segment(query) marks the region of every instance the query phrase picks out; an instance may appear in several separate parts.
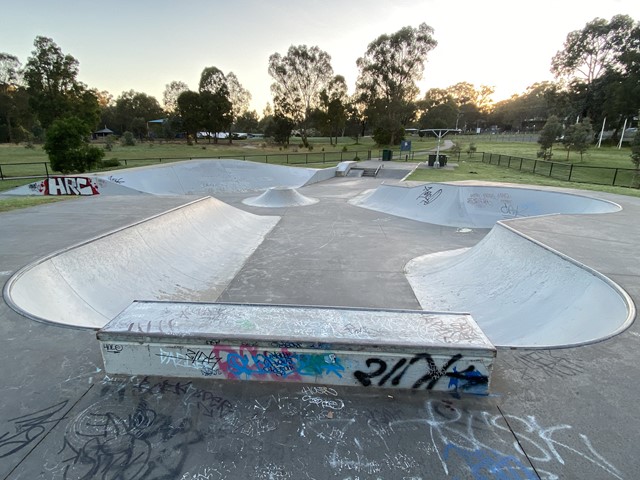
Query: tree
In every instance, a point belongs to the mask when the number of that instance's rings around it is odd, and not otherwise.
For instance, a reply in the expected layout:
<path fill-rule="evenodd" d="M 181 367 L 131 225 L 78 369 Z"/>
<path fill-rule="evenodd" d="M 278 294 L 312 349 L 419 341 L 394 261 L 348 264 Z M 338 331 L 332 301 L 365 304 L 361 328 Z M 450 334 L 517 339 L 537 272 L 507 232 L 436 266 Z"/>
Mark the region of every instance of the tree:
<path fill-rule="evenodd" d="M 455 126 L 459 111 L 454 102 L 449 102 L 434 106 L 420 116 L 419 123 L 420 127 L 424 129 L 429 128 L 452 128 Z"/>
<path fill-rule="evenodd" d="M 204 130 L 204 116 L 200 99 L 200 95 L 196 92 L 191 91 L 181 92 L 177 100 L 178 112 L 181 118 L 183 127 L 190 136 L 195 139 L 196 143 L 198 138 L 197 133 L 200 131 Z"/>
<path fill-rule="evenodd" d="M 0 52 L 0 93 L 7 93 L 11 90 L 16 89 L 19 85 L 21 77 L 22 66 L 18 58 L 11 54 Z"/>
<path fill-rule="evenodd" d="M 418 102 L 418 107 L 420 110 L 427 111 L 432 108 L 439 105 L 452 103 L 457 104 L 456 100 L 452 96 L 448 89 L 436 88 L 432 88 L 427 90 L 422 100 Z"/>
<path fill-rule="evenodd" d="M 232 120 L 232 107 L 229 97 L 229 91 L 226 78 L 223 72 L 215 66 L 204 68 L 199 83 L 199 89 L 201 116 L 202 121 L 204 122 L 202 126 L 204 130 L 213 134 L 215 144 L 218 140 L 217 133 L 228 131 Z"/>
<path fill-rule="evenodd" d="M 541 146 L 542 155 L 546 161 L 552 159 L 552 150 L 554 142 L 562 135 L 563 126 L 556 115 L 551 115 L 547 120 L 538 138 L 538 142 Z"/>
<path fill-rule="evenodd" d="M 19 93 L 19 84 L 21 76 L 21 64 L 16 56 L 0 52 L 0 142 L 8 141 L 13 143 L 16 139 L 16 130 L 20 127 L 18 119 L 19 113 L 19 104 L 18 99 Z"/>
<path fill-rule="evenodd" d="M 459 107 L 466 105 L 471 105 L 475 106 L 477 110 L 483 114 L 486 114 L 490 112 L 492 103 L 491 98 L 495 90 L 492 86 L 481 85 L 478 90 L 473 84 L 466 82 L 460 82 L 446 89 L 447 96 L 455 101 Z"/>
<path fill-rule="evenodd" d="M 418 28 L 406 27 L 391 35 L 382 35 L 369 44 L 364 56 L 356 60 L 359 71 L 357 86 L 360 101 L 366 106 L 367 116 L 374 124 L 375 130 L 385 138 L 389 138 L 391 144 L 398 144 L 401 139 L 403 128 L 413 117 L 415 112 L 414 100 L 418 93 L 417 82 L 422 78 L 427 54 L 438 44 L 432 37 L 433 29 L 423 22 Z"/>
<path fill-rule="evenodd" d="M 230 101 L 226 96 L 219 94 L 214 94 L 207 91 L 204 91 L 199 93 L 202 116 L 204 122 L 203 126 L 205 131 L 213 133 L 214 144 L 218 141 L 217 133 L 229 131 L 232 117 L 231 113 L 232 109 Z"/>
<path fill-rule="evenodd" d="M 327 132 L 330 139 L 330 144 L 333 144 L 333 138 L 335 135 L 335 143 L 337 146 L 338 136 L 345 126 L 347 118 L 348 102 L 349 104 L 346 81 L 343 76 L 337 75 L 328 83 L 327 87 L 320 92 L 320 98 L 322 109 L 322 116 L 327 128 Z"/>
<path fill-rule="evenodd" d="M 258 131 L 259 127 L 259 120 L 257 114 L 255 110 L 251 110 L 244 113 L 237 118 L 235 124 L 236 130 L 240 132 L 253 133 Z"/>
<path fill-rule="evenodd" d="M 76 172 L 84 172 L 92 168 L 104 155 L 105 150 L 89 145 L 88 139 L 92 129 L 78 117 L 66 117 L 55 120 L 47 131 L 44 149 L 49 157 L 52 169 L 63 173 Z"/>
<path fill-rule="evenodd" d="M 563 118 L 572 115 L 574 119 L 579 112 L 571 105 L 569 92 L 562 88 L 562 84 L 551 82 L 539 82 L 527 87 L 526 91 L 519 95 L 514 95 L 509 99 L 497 103 L 488 117 L 488 120 L 506 130 L 523 130 L 532 122 L 544 122 L 551 114 Z"/>
<path fill-rule="evenodd" d="M 285 146 L 289 145 L 289 141 L 294 124 L 291 119 L 280 114 L 275 114 L 266 125 L 265 132 L 265 136 L 272 138 L 275 143 Z"/>
<path fill-rule="evenodd" d="M 233 72 L 230 72 L 226 75 L 227 87 L 229 94 L 229 100 L 231 104 L 231 120 L 230 127 L 235 123 L 236 126 L 238 121 L 248 110 L 251 99 L 251 93 L 242 86 L 237 77 Z M 232 143 L 232 133 L 229 127 L 229 143 Z"/>
<path fill-rule="evenodd" d="M 130 131 L 138 138 L 143 139 L 147 134 L 147 122 L 162 117 L 164 113 L 158 102 L 155 98 L 144 93 L 130 90 L 121 94 L 116 101 L 115 108 L 115 119 L 117 128 L 119 132 Z"/>
<path fill-rule="evenodd" d="M 198 91 L 201 93 L 205 91 L 214 94 L 224 94 L 228 95 L 228 91 L 225 74 L 221 70 L 214 66 L 210 67 L 206 67 L 201 74 Z"/>
<path fill-rule="evenodd" d="M 292 45 L 284 57 L 277 53 L 272 54 L 269 58 L 268 74 L 275 80 L 271 87 L 276 113 L 289 118 L 300 131 L 303 144 L 308 148 L 308 128 L 307 121 L 312 110 L 320 105 L 320 92 L 327 86 L 333 75 L 333 71 L 329 54 L 321 50 L 317 46 L 309 47 L 305 45 L 297 46 Z"/>
<path fill-rule="evenodd" d="M 58 45 L 49 38 L 38 36 L 34 42 L 35 49 L 27 62 L 24 72 L 24 76 L 30 96 L 30 104 L 45 129 L 56 119 L 65 116 L 75 115 L 93 127 L 98 122 L 99 112 L 96 96 L 77 80 L 79 62 L 72 55 L 64 55 Z"/>
<path fill-rule="evenodd" d="M 628 49 L 634 27 L 634 20 L 627 15 L 616 15 L 608 23 L 605 19 L 597 18 L 587 23 L 583 29 L 571 32 L 566 37 L 563 50 L 557 52 L 553 58 L 551 71 L 558 77 L 576 78 L 590 84 L 599 77 L 609 68 L 619 69 L 624 52 Z"/>
<path fill-rule="evenodd" d="M 579 152 L 581 161 L 583 160 L 583 155 L 589 148 L 592 143 L 594 134 L 589 118 L 585 118 L 582 122 L 571 125 L 566 128 L 562 142 L 567 150 L 567 161 L 569 158 L 569 154 L 572 149 Z"/>
<path fill-rule="evenodd" d="M 190 90 L 187 84 L 181 81 L 173 81 L 166 85 L 163 95 L 163 102 L 164 108 L 167 113 L 174 113 L 177 109 L 177 100 L 181 93 Z"/>

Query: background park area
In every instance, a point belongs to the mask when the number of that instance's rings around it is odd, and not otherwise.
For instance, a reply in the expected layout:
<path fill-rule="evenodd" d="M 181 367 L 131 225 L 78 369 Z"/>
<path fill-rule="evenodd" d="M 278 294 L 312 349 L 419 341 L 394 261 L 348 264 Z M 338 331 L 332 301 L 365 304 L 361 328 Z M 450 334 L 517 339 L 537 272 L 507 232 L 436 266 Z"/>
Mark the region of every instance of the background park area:
<path fill-rule="evenodd" d="M 441 153 L 448 155 L 451 168 L 417 168 L 408 179 L 416 181 L 439 182 L 473 180 L 586 189 L 640 197 L 640 190 L 619 184 L 633 182 L 637 172 L 632 168 L 630 145 L 624 143 L 620 149 L 614 145 L 593 146 L 584 153 L 567 151 L 560 142 L 555 144 L 551 161 L 537 159 L 539 148 L 535 135 L 498 134 L 494 135 L 454 135 L 445 137 L 454 143 L 454 147 Z M 393 150 L 393 162 L 426 163 L 429 153 L 435 150 L 437 142 L 435 138 L 407 136 L 411 142 L 411 152 L 401 152 L 398 147 L 381 147 L 370 137 L 363 137 L 356 143 L 353 138 L 341 137 L 330 142 L 326 137 L 310 137 L 310 149 L 295 143 L 295 138 L 287 148 L 270 143 L 263 138 L 235 140 L 230 144 L 225 140 L 215 145 L 204 139 L 189 146 L 186 141 L 173 141 L 139 142 L 132 146 L 124 146 L 119 141 L 112 143 L 103 160 L 104 167 L 96 168 L 95 172 L 203 158 L 215 159 L 230 158 L 274 164 L 315 168 L 331 167 L 342 161 L 376 159 L 381 158 L 383 149 Z M 0 193 L 56 173 L 51 170 L 48 157 L 41 145 L 20 145 L 0 144 L 0 168 L 4 178 L 0 183 Z M 0 211 L 28 206 L 60 199 L 38 197 L 26 198 L 0 198 Z M 566 171 L 570 168 L 574 169 L 571 181 L 567 181 Z M 104 149 L 108 144 L 102 140 L 93 144 Z"/>

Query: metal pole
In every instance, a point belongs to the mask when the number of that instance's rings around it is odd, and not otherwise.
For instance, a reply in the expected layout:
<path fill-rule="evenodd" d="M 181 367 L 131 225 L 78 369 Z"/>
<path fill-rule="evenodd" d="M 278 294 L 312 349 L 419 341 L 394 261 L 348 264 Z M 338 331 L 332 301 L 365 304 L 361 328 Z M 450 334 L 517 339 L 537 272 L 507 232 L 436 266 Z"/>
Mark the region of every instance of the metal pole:
<path fill-rule="evenodd" d="M 600 134 L 599 139 L 597 146 L 598 149 L 599 147 L 600 149 L 603 136 L 605 126 L 606 122 L 606 116 L 603 121 L 603 122 Z"/>
<path fill-rule="evenodd" d="M 622 141 L 623 141 L 626 128 L 627 122 L 627 118 L 625 118 L 624 126 L 623 127 L 622 132 L 618 146 L 618 149 L 621 149 Z"/>

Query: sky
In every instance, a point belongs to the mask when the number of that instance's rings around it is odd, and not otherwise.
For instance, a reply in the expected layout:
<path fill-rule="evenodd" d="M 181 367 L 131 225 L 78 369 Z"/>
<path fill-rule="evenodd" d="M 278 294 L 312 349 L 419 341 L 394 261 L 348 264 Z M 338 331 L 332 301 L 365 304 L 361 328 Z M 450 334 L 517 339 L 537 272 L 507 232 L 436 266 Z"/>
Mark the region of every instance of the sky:
<path fill-rule="evenodd" d="M 331 55 L 334 74 L 344 75 L 352 94 L 358 74 L 356 60 L 365 54 L 368 44 L 382 34 L 391 34 L 406 26 L 416 27 L 423 21 L 433 28 L 437 47 L 429 53 L 423 79 L 418 83 L 422 96 L 430 88 L 446 88 L 462 81 L 495 87 L 494 102 L 523 92 L 534 83 L 553 79 L 550 70 L 551 58 L 561 49 L 568 33 L 582 28 L 597 16 L 609 20 L 616 14 L 626 14 L 640 22 L 640 0 L 539 0 L 532 2 L 513 0 L 296 0 L 174 0 L 110 0 L 106 2 L 88 2 L 84 0 L 0 0 L 0 51 L 17 56 L 24 66 L 31 54 L 36 36 L 51 37 L 64 53 L 74 56 L 79 62 L 79 79 L 91 88 L 108 91 L 115 99 L 124 91 L 134 90 L 153 96 L 161 103 L 166 84 L 180 80 L 196 91 L 202 69 L 213 65 L 226 73 L 233 72 L 252 96 L 251 108 L 261 115 L 266 104 L 271 101 L 268 59 L 273 52 L 285 55 L 291 45 L 317 46 Z"/>

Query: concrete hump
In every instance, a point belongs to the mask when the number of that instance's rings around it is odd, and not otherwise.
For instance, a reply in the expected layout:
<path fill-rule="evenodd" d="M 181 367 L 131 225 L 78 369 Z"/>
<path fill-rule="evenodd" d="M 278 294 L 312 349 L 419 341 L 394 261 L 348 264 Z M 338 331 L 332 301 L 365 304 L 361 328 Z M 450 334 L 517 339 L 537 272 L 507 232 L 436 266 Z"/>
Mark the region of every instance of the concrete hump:
<path fill-rule="evenodd" d="M 260 191 L 276 186 L 299 187 L 335 176 L 335 168 L 321 170 L 251 162 L 252 161 L 203 159 L 143 167 L 110 172 L 110 176 L 118 179 L 121 185 L 143 192 L 158 195 L 213 195 L 223 193 L 250 192 Z"/>
<path fill-rule="evenodd" d="M 213 195 L 221 193 L 251 192 L 260 191 L 276 186 L 299 187 L 335 177 L 336 168 L 317 169 L 277 165 L 238 160 L 203 159 L 199 160 L 184 161 L 111 171 L 106 174 L 93 174 L 85 176 L 53 176 L 4 193 L 16 195 L 117 195 L 144 193 L 158 195 Z"/>
<path fill-rule="evenodd" d="M 495 346 L 548 348 L 572 346 L 599 341 L 621 332 L 629 326 L 635 316 L 635 308 L 632 301 L 622 288 L 601 274 L 521 234 L 499 222 L 481 242 L 472 248 L 426 255 L 410 261 L 405 268 L 406 275 L 423 309 L 437 309 L 445 311 L 469 311 L 482 330 Z"/>
<path fill-rule="evenodd" d="M 314 204 L 318 202 L 318 199 L 307 197 L 299 193 L 295 188 L 289 187 L 271 187 L 259 196 L 251 197 L 242 201 L 245 205 L 260 207 L 283 207 L 306 206 Z"/>
<path fill-rule="evenodd" d="M 257 216 L 230 206 L 211 197 L 207 197 L 52 255 L 26 267 L 11 278 L 5 288 L 5 299 L 17 311 L 34 319 L 80 327 L 101 328 L 136 299 L 215 301 L 281 217 Z"/>
<path fill-rule="evenodd" d="M 384 184 L 352 200 L 353 205 L 431 224 L 455 227 L 491 228 L 498 221 L 526 217 L 555 214 L 584 214 L 607 213 L 619 211 L 622 207 L 612 202 L 579 195 L 549 190 L 477 184 L 455 184 L 434 183 L 411 187 Z"/>

